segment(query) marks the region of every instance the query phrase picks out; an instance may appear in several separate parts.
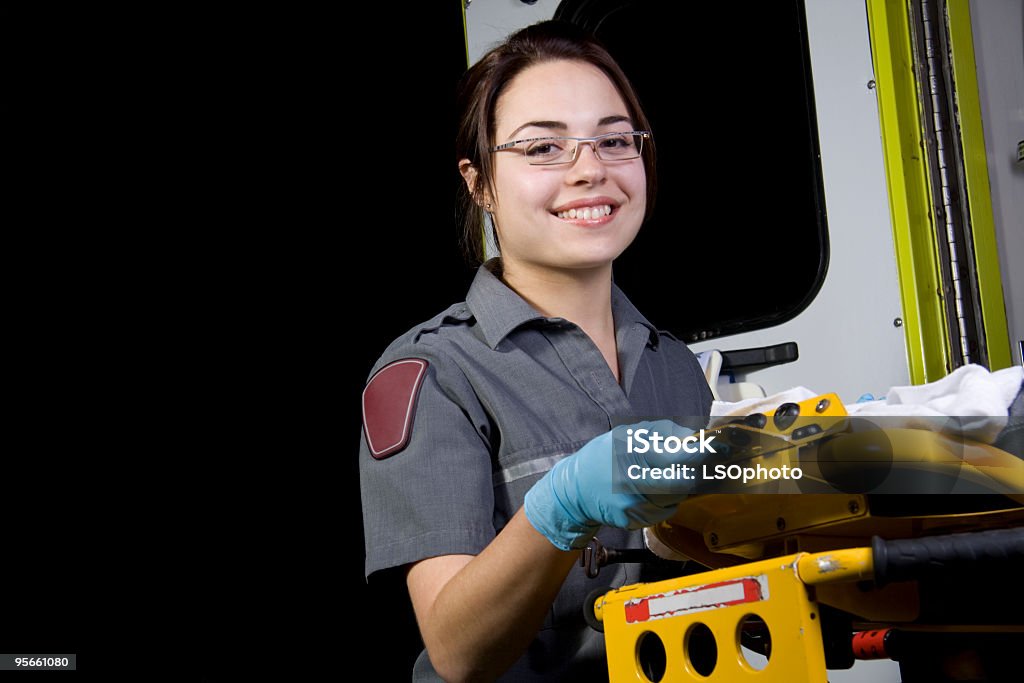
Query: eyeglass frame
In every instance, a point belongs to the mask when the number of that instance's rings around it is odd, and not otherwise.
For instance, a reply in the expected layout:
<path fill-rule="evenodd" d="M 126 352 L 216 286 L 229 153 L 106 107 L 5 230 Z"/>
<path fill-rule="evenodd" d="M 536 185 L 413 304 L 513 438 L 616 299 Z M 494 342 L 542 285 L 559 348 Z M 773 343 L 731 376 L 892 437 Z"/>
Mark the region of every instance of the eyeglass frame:
<path fill-rule="evenodd" d="M 632 130 L 633 131 L 612 132 L 590 137 L 549 136 L 521 139 L 501 144 L 490 149 L 491 152 L 505 151 L 513 148 L 521 143 L 526 143 L 547 140 L 571 140 L 576 141 L 571 158 L 567 161 L 543 162 L 531 162 L 527 159 L 528 165 L 564 165 L 571 164 L 576 161 L 581 144 L 590 143 L 596 157 L 603 162 L 630 161 L 641 157 L 643 149 L 643 140 L 651 139 L 652 135 L 650 131 Z M 641 141 L 637 156 L 624 159 L 605 159 L 601 157 L 599 149 L 596 143 L 600 139 L 623 135 L 641 136 Z"/>

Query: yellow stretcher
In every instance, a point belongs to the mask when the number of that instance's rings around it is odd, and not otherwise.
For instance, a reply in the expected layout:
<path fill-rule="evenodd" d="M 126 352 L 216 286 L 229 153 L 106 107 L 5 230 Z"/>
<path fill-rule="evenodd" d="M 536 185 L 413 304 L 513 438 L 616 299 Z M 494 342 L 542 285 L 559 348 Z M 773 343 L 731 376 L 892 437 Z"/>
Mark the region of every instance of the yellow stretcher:
<path fill-rule="evenodd" d="M 604 630 L 611 681 L 697 681 L 826 682 L 828 669 L 850 668 L 857 657 L 899 659 L 904 682 L 948 680 L 1024 680 L 1024 578 L 1024 460 L 998 448 L 919 429 L 884 429 L 885 449 L 876 448 L 880 434 L 852 430 L 838 396 L 826 394 L 790 407 L 792 419 L 736 422 L 721 428 L 721 440 L 747 444 L 748 465 L 801 467 L 805 473 L 799 489 L 791 482 L 750 485 L 752 493 L 696 495 L 680 504 L 674 518 L 648 530 L 649 544 L 664 556 L 688 560 L 708 570 L 655 583 L 629 585 L 600 595 L 587 608 L 592 626 Z M 925 484 L 923 490 L 950 490 L 954 483 L 977 493 L 961 495 L 893 495 L 854 492 L 871 481 L 873 466 Z M 853 493 L 815 493 L 815 481 L 832 492 L 845 475 Z"/>

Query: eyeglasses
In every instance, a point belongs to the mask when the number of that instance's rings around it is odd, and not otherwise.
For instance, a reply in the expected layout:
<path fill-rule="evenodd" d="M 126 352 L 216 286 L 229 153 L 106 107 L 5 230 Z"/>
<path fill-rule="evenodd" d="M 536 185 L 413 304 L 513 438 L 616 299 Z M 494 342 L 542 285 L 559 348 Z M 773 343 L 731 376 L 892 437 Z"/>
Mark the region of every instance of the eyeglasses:
<path fill-rule="evenodd" d="M 644 140 L 651 137 L 650 131 L 630 131 L 609 133 L 593 137 L 543 137 L 518 140 L 496 146 L 490 150 L 496 152 L 515 148 L 523 154 L 530 165 L 547 165 L 570 164 L 575 161 L 581 144 L 591 144 L 597 158 L 603 161 L 623 161 L 639 158 L 642 153 Z"/>

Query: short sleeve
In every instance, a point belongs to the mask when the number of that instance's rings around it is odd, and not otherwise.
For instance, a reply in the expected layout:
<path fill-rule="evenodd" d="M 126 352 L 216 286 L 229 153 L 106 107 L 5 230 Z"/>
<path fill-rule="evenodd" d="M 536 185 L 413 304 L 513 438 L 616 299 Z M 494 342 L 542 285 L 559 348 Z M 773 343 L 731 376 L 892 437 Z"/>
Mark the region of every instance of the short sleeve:
<path fill-rule="evenodd" d="M 494 499 L 487 416 L 464 374 L 447 356 L 434 350 L 427 353 L 413 345 L 378 363 L 364 390 L 364 412 L 360 443 L 360 477 L 366 558 L 365 573 L 368 578 L 377 571 L 447 554 L 478 554 L 496 535 L 493 522 Z M 366 406 L 368 391 L 374 406 L 390 406 L 390 422 L 381 426 Z M 416 377 L 416 368 L 422 368 L 422 376 Z"/>

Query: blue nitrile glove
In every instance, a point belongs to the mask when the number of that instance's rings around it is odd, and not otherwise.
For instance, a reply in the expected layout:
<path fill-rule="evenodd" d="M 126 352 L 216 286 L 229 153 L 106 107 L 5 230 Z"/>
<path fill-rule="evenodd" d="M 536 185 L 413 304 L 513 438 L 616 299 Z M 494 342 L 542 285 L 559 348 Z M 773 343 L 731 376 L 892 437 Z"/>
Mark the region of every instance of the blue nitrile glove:
<path fill-rule="evenodd" d="M 676 505 L 694 491 L 694 480 L 631 480 L 626 473 L 641 474 L 643 468 L 671 468 L 676 464 L 688 464 L 692 467 L 702 456 L 681 451 L 673 454 L 657 454 L 650 448 L 641 454 L 638 430 L 648 429 L 647 441 L 655 431 L 663 437 L 673 436 L 680 439 L 693 435 L 693 430 L 682 427 L 667 419 L 619 427 L 594 438 L 575 453 L 562 459 L 526 493 L 523 510 L 531 524 L 558 548 L 565 550 L 584 548 L 602 525 L 627 529 L 637 529 L 653 525 L 673 516 Z M 633 452 L 628 452 L 627 441 L 633 435 Z"/>

